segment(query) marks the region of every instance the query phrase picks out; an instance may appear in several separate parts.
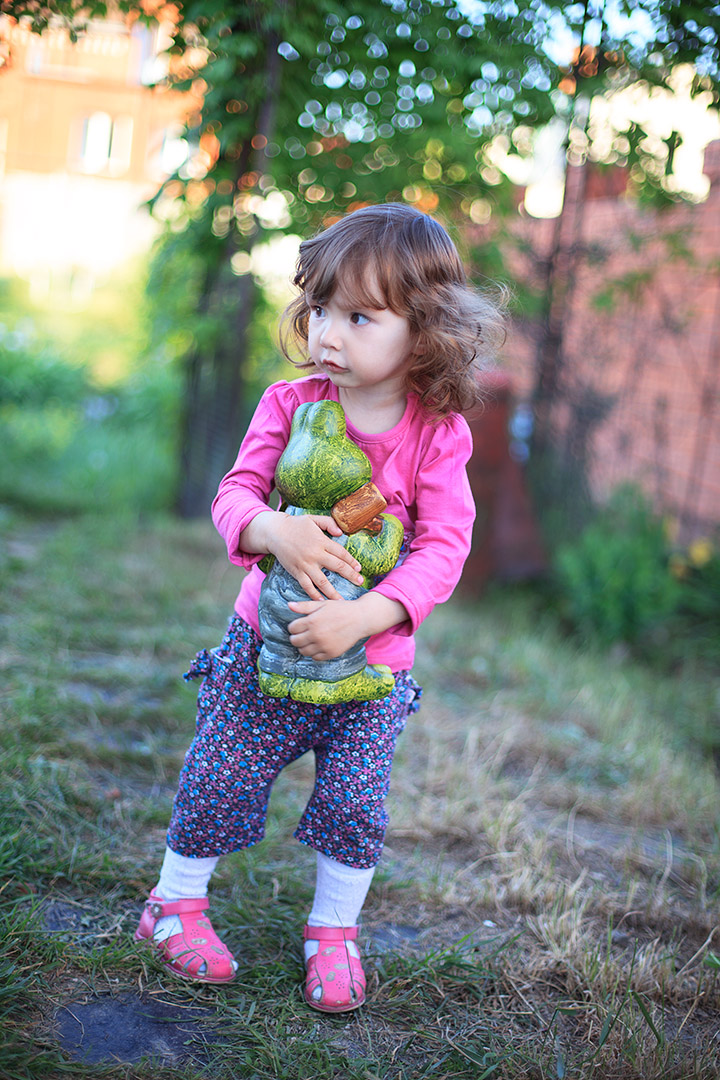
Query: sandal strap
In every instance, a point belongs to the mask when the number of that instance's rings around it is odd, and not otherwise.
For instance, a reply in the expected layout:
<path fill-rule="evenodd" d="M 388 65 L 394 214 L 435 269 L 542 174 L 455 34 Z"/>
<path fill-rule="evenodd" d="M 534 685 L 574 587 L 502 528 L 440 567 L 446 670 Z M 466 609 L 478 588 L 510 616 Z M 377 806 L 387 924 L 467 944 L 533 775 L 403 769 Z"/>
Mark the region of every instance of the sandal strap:
<path fill-rule="evenodd" d="M 168 901 L 162 899 L 151 894 L 145 905 L 150 915 L 155 919 L 172 915 L 191 914 L 204 911 L 210 906 L 208 897 L 200 898 L 190 898 Z"/>
<path fill-rule="evenodd" d="M 328 927 L 305 925 L 303 931 L 304 940 L 331 941 L 353 941 L 357 939 L 358 935 L 358 926 L 350 927 Z"/>

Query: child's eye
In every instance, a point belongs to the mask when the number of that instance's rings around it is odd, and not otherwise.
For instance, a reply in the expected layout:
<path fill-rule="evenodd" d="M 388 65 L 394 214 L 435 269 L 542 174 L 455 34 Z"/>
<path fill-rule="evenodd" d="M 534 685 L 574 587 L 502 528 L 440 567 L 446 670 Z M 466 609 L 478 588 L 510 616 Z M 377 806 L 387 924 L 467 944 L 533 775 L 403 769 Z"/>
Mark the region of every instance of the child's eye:
<path fill-rule="evenodd" d="M 364 325 L 369 322 L 368 317 L 361 313 L 357 312 L 353 312 L 350 317 L 351 322 L 356 325 Z"/>
<path fill-rule="evenodd" d="M 321 305 L 317 304 L 310 304 L 310 311 L 313 316 L 320 318 L 324 315 L 324 309 Z"/>

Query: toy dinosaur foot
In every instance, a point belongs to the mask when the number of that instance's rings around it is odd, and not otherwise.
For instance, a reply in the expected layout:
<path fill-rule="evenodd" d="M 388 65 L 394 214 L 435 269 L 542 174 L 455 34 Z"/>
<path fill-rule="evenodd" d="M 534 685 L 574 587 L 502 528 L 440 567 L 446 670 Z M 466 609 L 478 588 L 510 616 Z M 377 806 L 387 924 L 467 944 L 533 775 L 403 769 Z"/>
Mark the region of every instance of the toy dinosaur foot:
<path fill-rule="evenodd" d="M 259 681 L 259 687 L 262 693 L 268 696 L 281 698 L 290 696 L 290 691 L 294 681 L 292 678 L 278 674 L 268 672 L 258 669 Z"/>
<path fill-rule="evenodd" d="M 394 687 L 395 680 L 390 668 L 385 665 L 366 665 L 365 668 L 355 674 L 334 682 L 299 678 L 288 678 L 284 676 L 259 671 L 260 688 L 263 693 L 276 697 L 289 697 L 294 700 L 319 705 L 330 705 L 355 700 L 374 700 L 386 697 Z"/>

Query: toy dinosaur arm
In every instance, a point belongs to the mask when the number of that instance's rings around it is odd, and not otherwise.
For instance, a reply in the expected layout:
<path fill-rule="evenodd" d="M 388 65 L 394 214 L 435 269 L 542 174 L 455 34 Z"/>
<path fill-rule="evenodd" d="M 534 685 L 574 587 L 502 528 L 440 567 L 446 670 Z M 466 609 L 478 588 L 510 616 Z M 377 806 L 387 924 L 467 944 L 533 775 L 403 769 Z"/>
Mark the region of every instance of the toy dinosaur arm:
<path fill-rule="evenodd" d="M 346 535 L 350 535 L 364 529 L 374 533 L 379 533 L 382 528 L 382 522 L 379 516 L 387 507 L 387 501 L 373 482 L 370 481 L 351 494 L 339 500 L 332 508 L 332 517 Z"/>
<path fill-rule="evenodd" d="M 403 541 L 404 533 L 402 523 L 393 514 L 382 514 L 380 520 L 382 528 L 376 535 L 365 529 L 350 536 L 347 541 L 346 550 L 360 561 L 363 573 L 367 579 L 386 573 L 394 566 L 397 561 Z"/>

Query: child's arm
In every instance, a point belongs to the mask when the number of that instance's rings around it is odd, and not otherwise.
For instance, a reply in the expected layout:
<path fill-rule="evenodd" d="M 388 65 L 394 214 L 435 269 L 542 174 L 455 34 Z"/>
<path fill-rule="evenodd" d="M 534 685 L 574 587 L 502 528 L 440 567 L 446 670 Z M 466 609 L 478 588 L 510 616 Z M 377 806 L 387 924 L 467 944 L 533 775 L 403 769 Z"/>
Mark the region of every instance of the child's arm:
<path fill-rule="evenodd" d="M 313 601 L 328 599 L 338 602 L 341 598 L 322 570 L 335 571 L 351 582 L 362 584 L 364 579 L 359 561 L 330 537 L 342 535 L 342 531 L 331 516 L 309 515 L 292 516 L 278 511 L 269 510 L 257 514 L 239 536 L 239 548 L 259 554 L 271 553 L 284 566 Z"/>
<path fill-rule="evenodd" d="M 447 600 L 459 581 L 464 563 L 470 549 L 475 509 L 465 467 L 472 453 L 473 443 L 468 424 L 462 416 L 454 415 L 432 427 L 431 441 L 426 443 L 420 457 L 414 460 L 414 502 L 411 539 L 407 556 L 383 577 L 373 590 L 404 605 L 408 615 L 407 621 L 393 628 L 393 633 L 401 635 L 414 634 L 422 622 L 437 604 Z"/>
<path fill-rule="evenodd" d="M 341 655 L 362 639 L 381 632 L 407 620 L 408 613 L 403 604 L 372 590 L 353 600 L 330 600 L 291 602 L 288 607 L 300 617 L 289 624 L 290 642 L 304 655 L 316 660 L 327 660 Z"/>
<path fill-rule="evenodd" d="M 269 508 L 269 501 L 274 485 L 274 474 L 277 462 L 287 444 L 292 416 L 299 402 L 291 383 L 278 382 L 265 391 L 248 428 L 234 465 L 221 482 L 212 507 L 213 522 L 226 543 L 230 562 L 248 569 L 270 552 L 302 584 L 309 596 L 335 598 L 340 596 L 321 571 L 322 566 L 335 571 L 352 582 L 358 581 L 359 562 L 324 533 L 341 536 L 341 530 L 331 517 L 307 515 L 294 517 Z"/>

